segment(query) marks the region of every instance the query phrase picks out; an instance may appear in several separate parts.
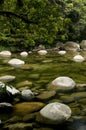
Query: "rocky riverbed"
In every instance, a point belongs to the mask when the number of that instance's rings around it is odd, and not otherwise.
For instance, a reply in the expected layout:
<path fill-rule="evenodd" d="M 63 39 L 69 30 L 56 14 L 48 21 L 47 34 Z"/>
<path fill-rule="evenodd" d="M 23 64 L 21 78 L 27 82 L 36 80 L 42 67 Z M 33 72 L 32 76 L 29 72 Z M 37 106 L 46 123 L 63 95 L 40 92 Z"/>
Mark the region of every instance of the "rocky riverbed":
<path fill-rule="evenodd" d="M 25 130 L 55 130 L 59 129 L 70 130 L 85 130 L 86 128 L 86 73 L 86 62 L 85 60 L 86 56 L 86 52 L 84 51 L 76 52 L 78 51 L 71 52 L 67 51 L 64 55 L 60 55 L 57 51 L 53 52 L 52 51 L 47 53 L 45 54 L 47 55 L 39 55 L 39 54 L 35 52 L 29 53 L 27 57 L 21 57 L 21 55 L 17 54 L 13 54 L 9 57 L 0 57 L 1 62 L 0 67 L 0 74 L 1 72 L 0 79 L 0 129 L 5 130 L 18 130 L 16 129 Z M 25 62 L 25 64 L 19 68 L 19 64 L 18 68 L 14 68 L 14 67 L 8 64 L 9 60 L 13 58 L 17 58 Z M 82 62 L 77 62 L 73 60 L 73 57 L 78 54 L 81 55 L 85 58 Z M 57 79 L 59 78 L 60 80 Z"/>

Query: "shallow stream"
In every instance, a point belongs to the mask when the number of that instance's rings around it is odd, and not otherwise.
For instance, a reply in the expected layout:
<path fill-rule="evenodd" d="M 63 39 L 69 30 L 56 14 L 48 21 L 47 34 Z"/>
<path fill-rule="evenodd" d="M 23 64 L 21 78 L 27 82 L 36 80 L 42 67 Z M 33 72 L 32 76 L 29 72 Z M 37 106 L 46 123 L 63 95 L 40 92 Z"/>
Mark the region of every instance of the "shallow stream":
<path fill-rule="evenodd" d="M 52 129 L 54 130 L 61 129 L 61 128 L 65 130 L 86 130 L 86 88 L 86 60 L 84 62 L 80 63 L 74 62 L 73 60 L 73 56 L 79 53 L 86 59 L 86 53 L 86 52 L 68 52 L 64 55 L 60 55 L 56 52 L 48 52 L 48 54 L 44 56 L 41 56 L 35 52 L 34 53 L 30 53 L 26 58 L 21 57 L 19 53 L 15 54 L 11 54 L 13 55 L 9 58 L 0 58 L 0 76 L 8 75 L 12 75 L 17 77 L 16 78 L 14 81 L 7 83 L 10 85 L 12 85 L 18 89 L 19 89 L 19 86 L 17 84 L 24 81 L 30 81 L 32 84 L 33 85 L 29 88 L 35 93 L 39 93 L 43 91 L 48 91 L 47 87 L 51 81 L 60 76 L 67 76 L 73 79 L 76 83 L 78 87 L 74 90 L 68 93 L 62 92 L 58 92 L 58 96 L 53 97 L 48 100 L 42 101 L 46 103 L 46 104 L 48 103 L 56 101 L 59 101 L 68 105 L 72 110 L 72 115 L 70 119 L 62 125 L 52 126 Z M 9 65 L 8 66 L 8 61 L 12 58 L 18 58 L 25 61 L 25 66 L 21 68 L 17 69 L 14 68 Z M 81 86 L 77 84 L 82 84 Z M 48 125 L 47 127 L 49 127 Z"/>

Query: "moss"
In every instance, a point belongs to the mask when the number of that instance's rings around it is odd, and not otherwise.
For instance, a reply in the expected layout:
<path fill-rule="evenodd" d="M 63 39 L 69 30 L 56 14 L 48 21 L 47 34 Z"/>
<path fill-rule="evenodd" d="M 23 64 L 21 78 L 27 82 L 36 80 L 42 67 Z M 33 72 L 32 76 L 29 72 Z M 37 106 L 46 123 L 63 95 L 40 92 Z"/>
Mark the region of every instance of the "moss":
<path fill-rule="evenodd" d="M 45 85 L 45 80 L 46 82 L 46 86 L 47 84 L 47 83 L 51 82 L 54 78 L 61 76 L 68 76 L 72 78 L 76 83 L 85 83 L 86 81 L 86 63 L 85 61 L 81 63 L 76 63 L 72 61 L 73 55 L 73 54 L 68 53 L 64 56 L 62 56 L 58 55 L 55 51 L 55 53 L 51 53 L 50 55 L 50 52 L 47 56 L 41 57 L 37 54 L 30 54 L 30 56 L 29 57 L 25 59 L 25 63 L 29 65 L 33 68 L 35 68 L 29 71 L 28 69 L 27 71 L 22 69 L 14 69 L 11 67 L 6 63 L 4 63 L 4 59 L 1 59 L 0 64 L 1 62 L 0 67 L 0 73 L 4 75 L 9 74 L 15 75 L 17 78 L 15 79 L 17 80 L 11 83 L 15 85 L 17 85 L 15 84 L 21 81 L 27 80 L 31 80 L 29 81 L 34 82 L 34 87 L 36 83 L 37 84 L 42 86 Z M 21 58 L 19 55 L 20 54 L 16 54 L 12 56 L 16 57 Z M 53 62 L 43 62 L 43 61 L 47 60 L 45 61 L 50 60 Z M 35 79 L 37 80 L 34 80 L 34 76 L 38 77 L 40 77 Z M 44 80 L 44 84 L 43 82 Z"/>

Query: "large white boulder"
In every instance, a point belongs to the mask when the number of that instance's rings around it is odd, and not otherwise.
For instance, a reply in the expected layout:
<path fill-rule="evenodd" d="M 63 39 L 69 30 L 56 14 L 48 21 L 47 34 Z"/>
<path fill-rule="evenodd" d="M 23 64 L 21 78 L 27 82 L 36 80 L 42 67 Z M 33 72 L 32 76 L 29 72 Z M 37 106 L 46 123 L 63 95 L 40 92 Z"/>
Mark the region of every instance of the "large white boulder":
<path fill-rule="evenodd" d="M 23 52 L 22 52 L 19 54 L 23 57 L 27 57 L 28 55 L 29 54 L 25 51 Z"/>
<path fill-rule="evenodd" d="M 1 57 L 10 57 L 11 56 L 11 52 L 9 51 L 3 50 L 5 51 L 1 51 L 0 54 Z"/>
<path fill-rule="evenodd" d="M 86 59 L 84 57 L 78 54 L 79 55 L 74 56 L 73 59 L 75 62 L 82 62 Z"/>
<path fill-rule="evenodd" d="M 8 64 L 9 64 L 15 68 L 21 68 L 25 63 L 25 62 L 19 59 L 14 58 L 10 60 L 9 59 Z"/>
<path fill-rule="evenodd" d="M 45 50 L 39 50 L 38 53 L 40 55 L 46 55 L 48 52 Z"/>
<path fill-rule="evenodd" d="M 71 111 L 70 107 L 64 104 L 56 102 L 52 103 L 51 103 L 47 105 L 40 110 L 40 114 L 44 119 L 43 118 L 43 123 L 50 124 L 59 124 L 64 122 L 68 120 L 71 116 Z"/>
<path fill-rule="evenodd" d="M 69 77 L 65 76 L 60 76 L 62 77 L 58 77 L 51 82 L 52 85 L 58 87 L 67 89 L 71 89 L 75 87 L 76 84 L 74 80 Z"/>

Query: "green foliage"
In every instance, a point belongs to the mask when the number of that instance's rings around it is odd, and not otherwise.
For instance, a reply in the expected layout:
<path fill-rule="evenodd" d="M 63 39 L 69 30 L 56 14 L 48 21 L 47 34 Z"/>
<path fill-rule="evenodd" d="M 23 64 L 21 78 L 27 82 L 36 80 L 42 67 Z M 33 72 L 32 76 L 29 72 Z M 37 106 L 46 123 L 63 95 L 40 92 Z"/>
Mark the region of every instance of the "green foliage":
<path fill-rule="evenodd" d="M 26 49 L 42 44 L 46 46 L 54 46 L 54 43 L 55 45 L 57 41 L 62 41 L 64 42 L 68 40 L 73 40 L 75 41 L 85 39 L 85 34 L 84 36 L 83 30 L 85 33 L 86 23 L 86 4 L 85 0 L 64 0 L 60 1 L 52 0 L 9 0 L 3 0 L 0 6 L 1 7 L 0 14 L 0 42 L 2 46 L 13 47 L 17 47 L 17 50 Z M 5 14 L 2 12 L 5 11 Z"/>
<path fill-rule="evenodd" d="M 69 25 L 68 36 L 70 40 L 73 40 L 78 41 L 76 40 L 80 41 L 84 39 L 85 39 L 85 35 L 83 38 L 82 33 L 84 31 L 86 24 L 86 1 L 84 0 L 70 0 L 72 1 L 65 0 L 66 4 L 66 8 L 65 11 L 66 9 L 65 15 L 66 13 L 66 17 L 70 18 L 71 21 Z M 68 8 L 69 7 L 71 8 Z"/>

